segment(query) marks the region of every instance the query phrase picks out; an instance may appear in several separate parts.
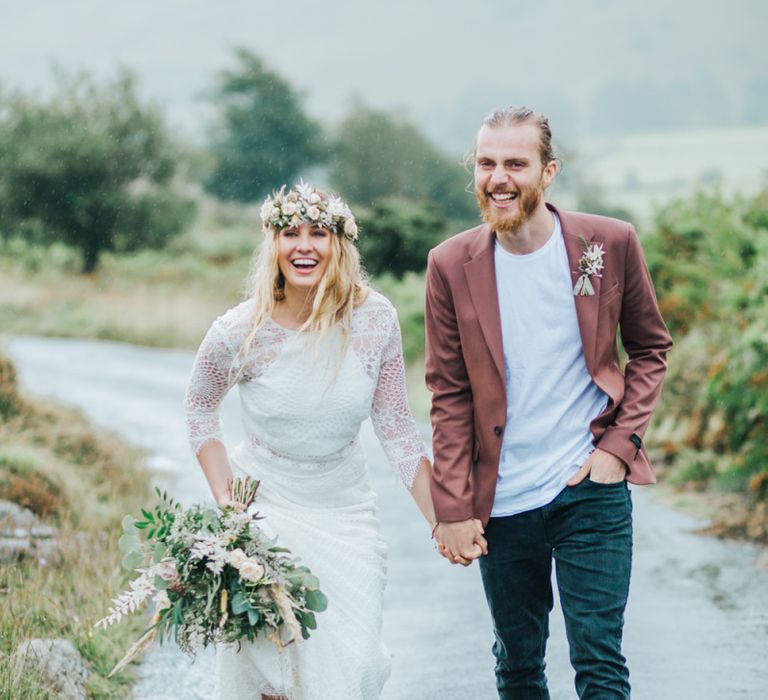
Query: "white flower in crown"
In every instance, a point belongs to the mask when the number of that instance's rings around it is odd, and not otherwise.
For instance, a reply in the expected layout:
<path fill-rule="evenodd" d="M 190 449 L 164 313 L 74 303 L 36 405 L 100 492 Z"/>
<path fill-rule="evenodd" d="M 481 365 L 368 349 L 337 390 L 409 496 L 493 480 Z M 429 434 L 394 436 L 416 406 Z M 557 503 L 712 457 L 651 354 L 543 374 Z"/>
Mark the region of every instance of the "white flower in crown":
<path fill-rule="evenodd" d="M 356 240 L 358 237 L 358 229 L 354 219 L 350 218 L 345 221 L 344 228 L 344 232 L 347 236 L 353 240 Z"/>
<path fill-rule="evenodd" d="M 585 251 L 579 260 L 578 267 L 581 274 L 574 285 L 573 292 L 574 296 L 591 296 L 595 294 L 594 288 L 589 277 L 602 277 L 602 271 L 604 267 L 603 257 L 605 252 L 602 243 L 597 243 L 589 244 L 583 236 L 582 241 L 585 247 Z"/>
<path fill-rule="evenodd" d="M 329 201 L 326 211 L 329 216 L 333 218 L 338 218 L 342 217 L 346 214 L 347 208 L 344 202 L 340 198 L 333 197 Z"/>

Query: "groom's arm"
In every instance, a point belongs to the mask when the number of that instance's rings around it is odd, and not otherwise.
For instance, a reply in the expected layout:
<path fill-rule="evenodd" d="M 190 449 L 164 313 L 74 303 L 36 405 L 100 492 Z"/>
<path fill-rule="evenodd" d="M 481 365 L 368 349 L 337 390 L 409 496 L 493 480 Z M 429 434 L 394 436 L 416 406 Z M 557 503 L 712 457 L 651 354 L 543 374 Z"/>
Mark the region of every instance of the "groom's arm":
<path fill-rule="evenodd" d="M 426 383 L 432 393 L 431 420 L 433 431 L 434 456 L 432 493 L 437 521 L 446 523 L 470 520 L 474 515 L 471 481 L 472 446 L 474 441 L 473 397 L 465 364 L 453 299 L 450 288 L 439 268 L 433 252 L 429 254 L 426 278 Z"/>
<path fill-rule="evenodd" d="M 609 452 L 622 460 L 631 472 L 633 461 L 638 453 L 650 419 L 659 399 L 666 370 L 666 356 L 672 345 L 672 340 L 659 310 L 652 282 L 637 235 L 630 224 L 628 232 L 622 305 L 619 323 L 622 343 L 628 356 L 625 372 L 625 391 L 612 425 L 608 427 L 597 445 L 602 450 Z"/>

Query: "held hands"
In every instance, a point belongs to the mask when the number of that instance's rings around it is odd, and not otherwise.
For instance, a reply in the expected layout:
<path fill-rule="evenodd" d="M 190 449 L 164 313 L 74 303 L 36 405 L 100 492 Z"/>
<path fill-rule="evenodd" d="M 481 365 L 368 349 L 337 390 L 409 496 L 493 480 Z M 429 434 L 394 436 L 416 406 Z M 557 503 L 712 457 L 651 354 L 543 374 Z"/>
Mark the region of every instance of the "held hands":
<path fill-rule="evenodd" d="M 610 453 L 597 448 L 589 455 L 585 463 L 577 473 L 567 482 L 567 486 L 572 487 L 582 482 L 587 476 L 592 482 L 608 484 L 624 481 L 627 471 L 626 465 L 621 459 Z"/>
<path fill-rule="evenodd" d="M 464 566 L 469 566 L 476 559 L 488 552 L 487 543 L 484 537 L 484 529 L 480 520 L 476 519 L 469 519 L 464 521 L 454 522 L 441 522 L 435 527 L 434 535 L 439 553 L 453 564 L 460 564 Z"/>

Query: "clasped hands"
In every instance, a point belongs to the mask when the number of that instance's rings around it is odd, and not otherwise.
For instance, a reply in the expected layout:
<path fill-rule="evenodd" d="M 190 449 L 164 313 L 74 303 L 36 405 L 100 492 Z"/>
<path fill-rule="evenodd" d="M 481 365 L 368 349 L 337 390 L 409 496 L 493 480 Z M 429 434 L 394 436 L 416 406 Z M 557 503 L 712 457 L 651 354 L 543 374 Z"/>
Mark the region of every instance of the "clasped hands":
<path fill-rule="evenodd" d="M 488 553 L 487 542 L 484 536 L 484 529 L 482 523 L 479 519 L 473 518 L 462 521 L 454 522 L 441 522 L 435 527 L 433 535 L 437 545 L 438 552 L 453 564 L 460 564 L 467 567 L 477 558 Z"/>

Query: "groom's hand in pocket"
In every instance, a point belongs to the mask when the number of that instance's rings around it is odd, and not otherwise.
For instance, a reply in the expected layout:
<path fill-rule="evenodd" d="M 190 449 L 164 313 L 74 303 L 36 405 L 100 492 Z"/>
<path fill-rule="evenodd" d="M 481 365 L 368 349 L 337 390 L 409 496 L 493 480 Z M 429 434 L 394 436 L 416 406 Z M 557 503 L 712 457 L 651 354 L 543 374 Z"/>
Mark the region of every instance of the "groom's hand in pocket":
<path fill-rule="evenodd" d="M 591 453 L 583 466 L 566 484 L 571 487 L 577 485 L 587 478 L 594 482 L 607 484 L 616 483 L 624 480 L 628 471 L 626 465 L 621 459 L 610 453 L 597 448 Z"/>
<path fill-rule="evenodd" d="M 477 519 L 469 519 L 464 521 L 454 522 L 442 522 L 435 528 L 435 535 L 440 553 L 451 562 L 467 566 L 474 560 L 487 553 L 487 543 L 484 537 L 484 530 L 481 522 Z"/>

